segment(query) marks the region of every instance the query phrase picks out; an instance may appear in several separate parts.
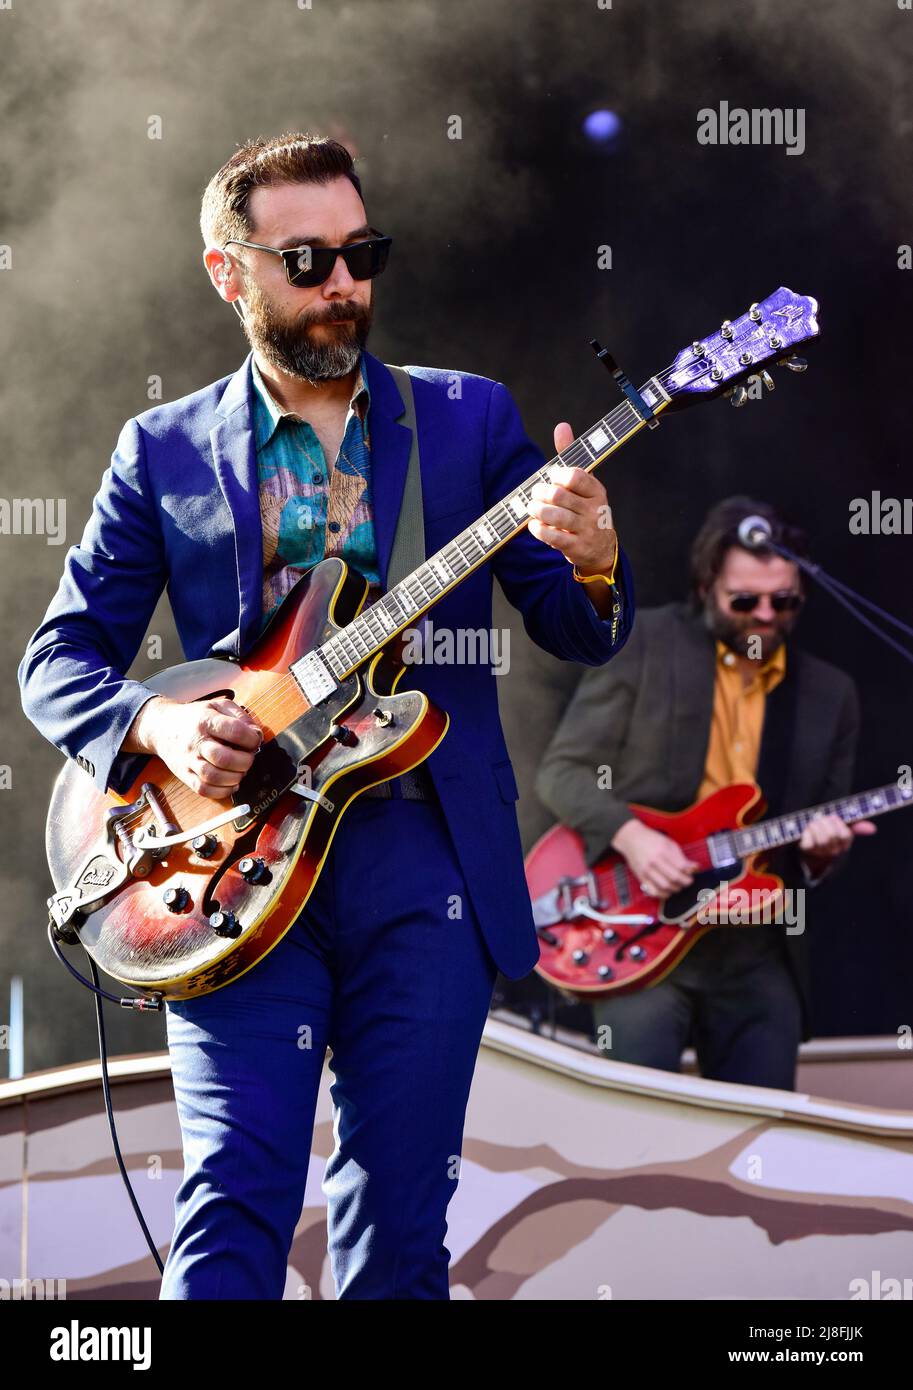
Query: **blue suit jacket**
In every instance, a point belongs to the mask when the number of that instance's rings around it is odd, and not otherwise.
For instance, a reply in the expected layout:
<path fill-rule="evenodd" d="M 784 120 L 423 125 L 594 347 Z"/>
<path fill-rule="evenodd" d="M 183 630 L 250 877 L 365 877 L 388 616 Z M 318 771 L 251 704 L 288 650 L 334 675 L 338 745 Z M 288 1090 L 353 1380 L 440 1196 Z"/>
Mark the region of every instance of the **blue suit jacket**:
<path fill-rule="evenodd" d="M 139 708 L 153 693 L 142 683 L 124 678 L 139 649 L 157 601 L 166 584 L 184 654 L 190 660 L 229 650 L 243 656 L 255 641 L 261 622 L 262 544 L 248 357 L 236 373 L 181 399 L 149 410 L 125 423 L 80 543 L 69 550 L 59 587 L 19 666 L 23 710 L 47 739 L 87 771 L 101 790 L 124 790 L 136 772 L 136 759 L 118 750 Z M 399 688 L 420 687 L 452 716 L 450 730 L 428 762 L 486 940 L 499 969 L 512 978 L 528 973 L 538 957 L 514 806 L 518 793 L 498 714 L 496 678 L 488 664 L 409 665 Z M 526 436 L 513 398 L 503 385 L 473 374 L 411 366 L 420 447 L 426 551 L 430 555 L 544 463 L 544 457 Z M 618 572 L 624 599 L 613 647 L 610 622 L 599 619 L 565 559 L 524 530 L 431 611 L 434 628 L 490 629 L 493 570 L 536 644 L 560 658 L 599 666 L 624 644 L 634 618 L 633 588 L 627 558 L 621 553 Z M 392 375 L 377 358 L 363 353 L 369 388 L 375 530 L 380 576 L 385 581 L 410 451 L 411 431 L 398 421 L 405 409 Z"/>

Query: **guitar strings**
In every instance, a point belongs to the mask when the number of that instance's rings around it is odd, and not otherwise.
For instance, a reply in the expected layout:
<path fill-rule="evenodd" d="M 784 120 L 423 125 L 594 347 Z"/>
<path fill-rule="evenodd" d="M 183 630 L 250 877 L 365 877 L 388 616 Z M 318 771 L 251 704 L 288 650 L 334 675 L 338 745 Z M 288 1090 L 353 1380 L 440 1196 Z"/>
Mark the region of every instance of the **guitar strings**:
<path fill-rule="evenodd" d="M 786 812 L 767 821 L 760 821 L 755 824 L 725 828 L 714 832 L 700 841 L 685 843 L 678 846 L 687 857 L 710 857 L 707 840 L 718 834 L 738 835 L 779 823 L 789 819 L 797 819 L 808 812 L 819 813 L 845 805 L 850 802 L 865 803 L 866 799 L 878 796 L 884 797 L 888 792 L 896 788 L 897 783 L 890 783 L 797 812 Z M 901 800 L 892 804 L 876 805 L 866 809 L 860 819 L 881 815 L 913 803 Z M 787 844 L 799 842 L 797 835 L 794 839 L 761 846 L 754 850 L 748 848 L 742 857 L 749 858 L 761 853 L 774 850 Z M 623 860 L 622 866 L 630 884 L 637 882 L 633 872 Z M 707 867 L 714 867 L 710 862 Z"/>

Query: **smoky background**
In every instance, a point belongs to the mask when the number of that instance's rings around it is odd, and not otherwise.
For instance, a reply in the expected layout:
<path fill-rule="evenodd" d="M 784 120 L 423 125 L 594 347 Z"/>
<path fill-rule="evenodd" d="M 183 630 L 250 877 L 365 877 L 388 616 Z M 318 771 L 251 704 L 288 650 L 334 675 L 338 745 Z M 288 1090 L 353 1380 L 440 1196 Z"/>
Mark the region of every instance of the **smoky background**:
<path fill-rule="evenodd" d="M 722 401 L 667 420 L 613 457 L 601 471 L 634 572 L 640 607 L 682 596 L 689 543 L 709 505 L 737 491 L 768 499 L 810 532 L 814 558 L 877 602 L 911 621 L 910 536 L 851 536 L 847 511 L 854 496 L 903 496 L 908 487 L 911 272 L 898 269 L 898 247 L 913 240 L 910 181 L 913 15 L 893 2 L 798 5 L 787 0 L 617 0 L 433 3 L 414 0 L 259 0 L 133 5 L 124 0 L 13 0 L 0 10 L 0 243 L 10 249 L 0 281 L 0 414 L 4 497 L 66 500 L 66 545 L 35 535 L 1 535 L 3 704 L 0 746 L 11 783 L 0 795 L 4 857 L 0 950 L 0 1023 L 6 1021 L 10 976 L 24 979 L 28 1071 L 97 1054 L 92 1003 L 54 960 L 46 943 L 44 816 L 60 757 L 22 716 L 15 668 L 55 589 L 68 545 L 77 543 L 123 421 L 162 400 L 174 400 L 236 370 L 248 349 L 235 315 L 213 292 L 202 267 L 198 204 L 208 178 L 246 137 L 299 129 L 335 135 L 356 154 L 370 220 L 396 238 L 388 271 L 379 282 L 371 350 L 383 360 L 468 370 L 503 381 L 515 396 L 530 435 L 550 458 L 554 423 L 567 418 L 578 433 L 614 404 L 614 387 L 587 345 L 597 335 L 637 382 L 669 363 L 680 348 L 783 284 L 820 299 L 822 334 L 805 377 L 776 372 L 777 392 L 735 414 Z M 817 1034 L 891 1033 L 913 1021 L 913 951 L 906 876 L 913 822 L 887 816 L 832 888 L 821 888 L 811 905 Z M 854 674 L 865 712 L 856 787 L 890 781 L 913 757 L 909 715 L 913 671 L 819 593 L 811 594 L 797 636 L 803 646 Z M 526 846 L 551 822 L 531 790 L 539 758 L 580 673 L 531 647 L 517 615 L 499 597 L 494 622 L 511 625 L 511 665 L 498 690 L 521 791 L 520 818 Z M 791 157 L 783 146 L 700 146 L 697 111 L 721 103 L 805 110 L 805 152 Z M 163 1020 L 111 1015 L 108 1025 L 111 1052 L 147 1051 L 164 1045 Z M 161 646 L 142 647 L 131 674 L 140 679 L 182 658 L 164 598 L 149 628 Z M 602 145 L 586 138 L 582 122 L 598 108 L 618 117 L 617 136 Z M 599 270 L 597 248 L 608 245 L 613 267 Z"/>

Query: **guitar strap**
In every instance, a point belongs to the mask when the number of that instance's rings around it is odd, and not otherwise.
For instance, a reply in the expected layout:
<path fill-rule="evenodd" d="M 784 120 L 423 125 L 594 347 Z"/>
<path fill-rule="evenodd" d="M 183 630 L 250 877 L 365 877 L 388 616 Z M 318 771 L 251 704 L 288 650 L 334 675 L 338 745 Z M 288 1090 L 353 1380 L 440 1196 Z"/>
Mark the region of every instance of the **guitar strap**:
<path fill-rule="evenodd" d="M 416 568 L 426 558 L 425 549 L 419 446 L 411 375 L 402 367 L 385 364 L 393 376 L 404 402 L 404 410 L 400 420 L 411 432 L 411 445 L 402 500 L 387 571 L 386 586 L 388 591 Z"/>

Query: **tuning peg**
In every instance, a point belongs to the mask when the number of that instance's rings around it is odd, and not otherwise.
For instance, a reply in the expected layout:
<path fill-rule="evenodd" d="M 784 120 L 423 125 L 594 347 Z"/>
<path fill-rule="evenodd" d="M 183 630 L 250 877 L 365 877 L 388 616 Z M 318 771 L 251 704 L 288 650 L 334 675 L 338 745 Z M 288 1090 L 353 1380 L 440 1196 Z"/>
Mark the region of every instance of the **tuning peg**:
<path fill-rule="evenodd" d="M 785 365 L 791 370 L 795 372 L 804 372 L 807 368 L 807 360 L 794 354 L 785 359 Z"/>
<path fill-rule="evenodd" d="M 750 306 L 749 313 L 749 318 L 754 322 L 759 322 L 762 317 L 761 311 L 758 303 L 754 303 Z"/>
<path fill-rule="evenodd" d="M 727 340 L 732 340 L 734 332 L 731 321 L 726 320 L 722 323 L 720 332 L 722 337 Z"/>
<path fill-rule="evenodd" d="M 772 391 L 775 389 L 775 382 L 767 370 L 762 370 L 759 374 L 761 380 L 767 390 Z"/>
<path fill-rule="evenodd" d="M 740 384 L 726 393 L 729 396 L 731 405 L 735 408 L 739 408 L 744 405 L 748 397 L 748 393 L 746 387 Z"/>

